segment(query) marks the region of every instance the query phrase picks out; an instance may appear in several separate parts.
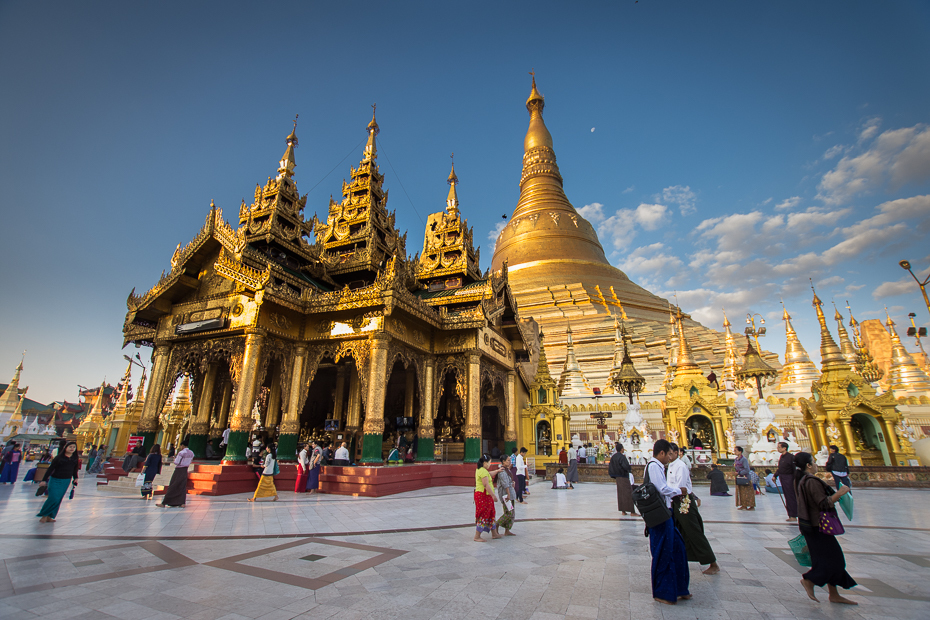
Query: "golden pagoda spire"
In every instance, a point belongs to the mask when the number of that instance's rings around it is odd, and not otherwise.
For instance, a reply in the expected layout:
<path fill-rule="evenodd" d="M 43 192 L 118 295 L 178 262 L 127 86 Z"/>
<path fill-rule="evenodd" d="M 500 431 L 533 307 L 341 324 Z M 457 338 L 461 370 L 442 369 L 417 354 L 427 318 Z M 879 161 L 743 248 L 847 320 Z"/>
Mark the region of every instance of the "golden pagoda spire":
<path fill-rule="evenodd" d="M 123 378 L 123 384 L 119 395 L 117 401 L 116 409 L 120 409 L 125 410 L 128 404 L 128 391 L 130 386 L 130 382 L 132 366 L 132 362 L 129 363 Z"/>
<path fill-rule="evenodd" d="M 145 397 L 145 385 L 146 375 L 143 373 L 141 377 L 137 391 L 134 396 L 133 402 L 141 404 L 144 403 Z"/>
<path fill-rule="evenodd" d="M 930 378 L 915 362 L 904 346 L 895 328 L 895 323 L 890 317 L 886 307 L 886 324 L 891 335 L 892 347 L 891 365 L 889 371 L 887 381 L 889 386 L 892 390 L 915 391 L 930 390 Z"/>
<path fill-rule="evenodd" d="M 848 299 L 845 306 L 849 313 L 850 314 L 849 325 L 853 330 L 854 338 L 854 342 L 856 347 L 861 350 L 863 346 L 863 340 L 862 342 L 858 321 L 854 317 L 851 310 Z"/>
<path fill-rule="evenodd" d="M 809 389 L 810 384 L 820 378 L 820 374 L 799 339 L 791 323 L 791 317 L 783 304 L 783 319 L 785 323 L 786 335 L 786 343 L 785 362 L 781 372 L 780 389 L 793 386 L 803 387 L 806 393 Z"/>
<path fill-rule="evenodd" d="M 376 121 L 375 113 L 376 111 L 376 104 L 372 104 L 373 112 L 372 119 L 368 125 L 367 128 L 369 136 L 364 151 L 364 155 L 363 162 L 375 160 L 377 156 L 376 142 L 375 137 L 379 134 L 380 129 Z"/>
<path fill-rule="evenodd" d="M 297 116 L 295 116 L 294 122 L 294 127 L 290 135 L 286 139 L 287 148 L 279 163 L 278 174 L 279 179 L 283 177 L 290 179 L 293 175 L 296 164 L 295 157 L 295 150 L 298 144 L 298 140 L 296 134 Z"/>
<path fill-rule="evenodd" d="M 822 302 L 817 295 L 812 283 L 810 284 L 814 293 L 812 305 L 815 307 L 821 331 L 821 360 L 822 370 L 837 368 L 848 368 L 849 366 L 844 357 L 840 349 L 836 344 L 826 324 L 826 320 L 822 308 Z"/>
<path fill-rule="evenodd" d="M 724 318 L 723 325 L 725 329 L 725 348 L 724 371 L 723 376 L 724 384 L 736 381 L 736 372 L 738 368 L 737 361 L 737 353 L 735 341 L 735 337 L 731 330 L 731 324 L 726 316 L 725 309 L 723 309 L 723 316 Z"/>
<path fill-rule="evenodd" d="M 849 337 L 848 333 L 843 323 L 843 317 L 839 312 L 834 301 L 835 313 L 835 317 L 838 327 L 838 335 L 840 342 L 840 346 L 844 357 L 851 366 L 855 367 L 858 356 L 858 352 L 855 346 Z"/>
<path fill-rule="evenodd" d="M 524 147 L 527 152 L 534 148 L 541 147 L 553 148 L 553 143 L 551 135 L 544 123 L 542 113 L 545 105 L 544 98 L 537 89 L 536 85 L 534 72 L 531 72 L 532 78 L 532 85 L 530 95 L 526 102 L 526 107 L 530 115 L 530 124 L 524 142 Z"/>
<path fill-rule="evenodd" d="M 447 200 L 447 212 L 452 215 L 457 215 L 459 211 L 458 209 L 459 203 L 457 196 L 456 187 L 459 181 L 455 173 L 454 166 L 454 162 L 453 160 L 451 171 L 447 181 L 450 186 L 450 188 Z"/>
<path fill-rule="evenodd" d="M 591 396 L 593 393 L 589 387 L 578 362 L 575 355 L 571 328 L 569 323 L 567 329 L 566 358 L 559 381 L 560 396 Z"/>
<path fill-rule="evenodd" d="M 676 377 L 682 375 L 702 375 L 701 371 L 694 359 L 690 346 L 687 341 L 682 322 L 683 314 L 679 306 L 676 316 L 679 336 L 679 346 L 677 363 L 676 368 Z"/>
<path fill-rule="evenodd" d="M 556 385 L 555 381 L 552 379 L 545 350 L 544 342 L 544 334 L 540 331 L 539 338 L 540 345 L 539 350 L 539 358 L 536 373 L 532 382 L 535 387 L 547 387 L 554 388 Z"/>
<path fill-rule="evenodd" d="M 182 378 L 182 381 L 173 401 L 176 406 L 183 406 L 190 402 L 190 379 L 189 374 L 185 373 Z"/>

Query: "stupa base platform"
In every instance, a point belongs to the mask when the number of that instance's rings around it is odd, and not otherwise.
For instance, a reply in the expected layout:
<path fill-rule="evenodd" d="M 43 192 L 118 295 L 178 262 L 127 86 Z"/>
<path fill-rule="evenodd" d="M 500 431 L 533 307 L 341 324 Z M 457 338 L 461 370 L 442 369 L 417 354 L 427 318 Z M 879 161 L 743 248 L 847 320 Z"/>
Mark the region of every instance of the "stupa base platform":
<path fill-rule="evenodd" d="M 850 479 L 853 488 L 930 488 L 930 467 L 860 466 L 862 467 L 850 467 Z M 606 482 L 613 483 L 613 479 L 608 476 L 608 464 L 578 464 L 579 482 Z M 696 486 L 707 486 L 710 482 L 705 478 L 711 467 L 702 465 L 696 465 L 691 469 L 692 483 Z M 732 465 L 718 465 L 719 469 L 723 472 L 732 493 L 735 493 L 735 471 Z M 566 467 L 557 463 L 547 463 L 545 478 L 551 482 L 559 467 Z M 642 484 L 644 465 L 632 465 L 635 483 Z M 757 466 L 753 468 L 760 476 L 760 484 L 764 488 L 764 469 L 776 470 L 776 466 Z M 831 485 L 835 487 L 832 475 L 821 470 L 817 475 Z"/>
<path fill-rule="evenodd" d="M 472 463 L 422 463 L 413 464 L 378 466 L 330 466 L 324 467 L 320 477 L 322 492 L 333 494 L 372 497 L 380 497 L 410 491 L 443 486 L 456 486 L 473 487 L 475 483 L 475 473 L 476 465 Z"/>
<path fill-rule="evenodd" d="M 459 486 L 470 487 L 474 485 L 475 464 L 466 463 L 422 463 L 401 465 L 371 466 L 324 466 L 320 476 L 320 492 L 331 494 L 371 497 L 378 497 L 439 486 Z M 254 492 L 259 481 L 254 469 L 248 465 L 225 463 L 215 464 L 195 461 L 189 474 L 188 494 L 214 496 Z M 297 467 L 292 463 L 280 463 L 281 473 L 275 477 L 275 485 L 280 490 L 292 491 L 296 483 Z"/>

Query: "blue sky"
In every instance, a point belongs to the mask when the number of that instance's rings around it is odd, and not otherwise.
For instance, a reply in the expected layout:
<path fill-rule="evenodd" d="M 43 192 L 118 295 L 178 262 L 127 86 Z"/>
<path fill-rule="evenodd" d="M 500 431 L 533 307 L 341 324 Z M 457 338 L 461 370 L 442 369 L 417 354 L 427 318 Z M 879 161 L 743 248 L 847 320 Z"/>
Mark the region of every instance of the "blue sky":
<path fill-rule="evenodd" d="M 482 264 L 490 264 L 495 230 L 517 201 L 530 69 L 535 69 L 569 200 L 596 225 L 610 259 L 636 281 L 665 296 L 676 290 L 682 307 L 709 326 L 720 328 L 722 305 L 738 328 L 747 310 L 778 319 L 783 298 L 810 353 L 819 345 L 807 277 L 813 278 L 823 299 L 850 302 L 859 320 L 879 317 L 886 304 L 900 325 L 911 310 L 930 323 L 917 286 L 896 263 L 907 257 L 922 276 L 930 270 L 930 81 L 930 7 L 918 2 L 679 3 L 642 1 L 598 3 L 239 3 L 0 3 L 0 212 L 3 216 L 0 281 L 0 381 L 7 381 L 24 348 L 28 350 L 23 380 L 36 400 L 75 399 L 77 384 L 92 385 L 122 374 L 121 329 L 127 294 L 152 287 L 179 242 L 186 244 L 201 226 L 212 198 L 230 219 L 257 183 L 273 175 L 294 115 L 300 113 L 296 177 L 301 192 L 309 192 L 307 212 L 321 214 L 360 155 L 371 103 L 378 104 L 380 161 L 400 230 L 408 229 L 408 251 L 419 252 L 426 215 L 444 207 L 450 152 L 454 151 L 462 209 L 482 244 Z M 784 329 L 771 320 L 765 348 L 784 354 Z"/>

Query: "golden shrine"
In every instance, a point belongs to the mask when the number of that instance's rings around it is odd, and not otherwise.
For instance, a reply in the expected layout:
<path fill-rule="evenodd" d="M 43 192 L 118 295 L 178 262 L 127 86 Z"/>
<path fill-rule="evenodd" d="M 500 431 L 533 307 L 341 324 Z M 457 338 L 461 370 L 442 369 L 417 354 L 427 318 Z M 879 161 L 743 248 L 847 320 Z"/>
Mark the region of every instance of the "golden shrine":
<path fill-rule="evenodd" d="M 324 220 L 304 217 L 307 197 L 299 195 L 295 180 L 296 120 L 275 177 L 256 187 L 252 204 L 241 204 L 237 228 L 230 226 L 212 203 L 204 225 L 187 247 L 177 246 L 168 272 L 145 295 L 129 294 L 123 342 L 154 347 L 152 370 L 138 428 L 148 448 L 160 429 L 171 436 L 181 422 L 161 414 L 168 394 L 182 374 L 190 386 L 190 448 L 201 458 L 208 440 L 216 440 L 227 426 L 231 429 L 225 462 L 243 461 L 250 438 L 277 439 L 281 459 L 294 459 L 299 438 L 320 437 L 349 442 L 354 458 L 364 463 L 381 463 L 390 446 L 408 445 L 419 461 L 433 460 L 436 442 L 471 462 L 490 448 L 509 449 L 517 444 L 516 412 L 526 400 L 527 373 L 539 353 L 533 321 L 520 319 L 510 291 L 507 265 L 482 276 L 471 232 L 460 213 L 453 167 L 445 210 L 429 215 L 422 254 L 412 259 L 406 254 L 406 236 L 397 232 L 377 161 L 378 124 L 373 113 L 362 158 L 342 187 L 342 201 L 331 200 Z"/>

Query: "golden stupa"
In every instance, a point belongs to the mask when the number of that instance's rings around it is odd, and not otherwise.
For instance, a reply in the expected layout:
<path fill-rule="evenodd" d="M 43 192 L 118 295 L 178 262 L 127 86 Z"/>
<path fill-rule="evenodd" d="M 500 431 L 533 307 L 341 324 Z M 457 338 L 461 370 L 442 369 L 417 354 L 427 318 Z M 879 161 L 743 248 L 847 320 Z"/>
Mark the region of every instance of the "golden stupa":
<path fill-rule="evenodd" d="M 543 120 L 544 99 L 537 89 L 534 76 L 526 106 L 530 118 L 525 140 L 519 200 L 511 218 L 498 237 L 491 268 L 496 271 L 507 265 L 510 286 L 522 316 L 532 316 L 547 334 L 546 347 L 550 368 L 555 372 L 562 368 L 568 356 L 568 329 L 570 320 L 575 356 L 578 365 L 588 386 L 607 387 L 612 366 L 615 316 L 624 317 L 630 338 L 632 359 L 647 381 L 645 393 L 662 391 L 669 363 L 674 364 L 675 349 L 667 320 L 671 305 L 669 301 L 651 293 L 630 280 L 622 271 L 610 264 L 593 226 L 577 212 L 563 191 L 563 180 L 557 164 L 552 137 Z M 693 348 L 696 363 L 705 374 L 712 370 L 723 374 L 726 345 L 724 334 L 707 328 L 685 315 L 681 323 Z M 768 362 L 778 364 L 777 354 L 762 353 Z"/>

